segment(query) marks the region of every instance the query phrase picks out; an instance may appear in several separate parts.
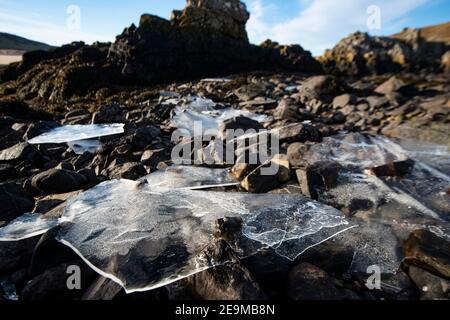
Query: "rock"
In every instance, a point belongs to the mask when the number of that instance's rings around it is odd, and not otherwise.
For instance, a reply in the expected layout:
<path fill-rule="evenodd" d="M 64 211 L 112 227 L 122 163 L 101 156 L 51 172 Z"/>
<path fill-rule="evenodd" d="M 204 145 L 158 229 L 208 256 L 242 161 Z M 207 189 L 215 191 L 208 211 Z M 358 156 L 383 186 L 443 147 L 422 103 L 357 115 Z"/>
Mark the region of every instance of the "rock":
<path fill-rule="evenodd" d="M 20 296 L 23 301 L 44 301 L 48 300 L 59 301 L 68 301 L 81 298 L 83 294 L 83 292 L 95 278 L 95 272 L 84 263 L 78 260 L 76 260 L 71 262 L 59 265 L 50 269 L 35 277 L 29 282 L 27 283 Z M 70 267 L 74 267 L 79 268 L 81 279 L 81 290 L 69 290 L 67 283 L 71 274 L 68 271 Z"/>
<path fill-rule="evenodd" d="M 333 101 L 333 108 L 337 109 L 339 108 L 343 108 L 350 104 L 354 104 L 356 102 L 356 98 L 354 95 L 350 94 L 342 94 L 344 95 L 337 96 Z"/>
<path fill-rule="evenodd" d="M 297 178 L 300 184 L 302 191 L 302 193 L 306 196 L 317 200 L 321 191 L 330 189 L 334 186 L 337 180 L 339 173 L 343 168 L 336 162 L 328 160 L 323 161 L 317 162 L 312 165 L 296 170 Z"/>
<path fill-rule="evenodd" d="M 97 112 L 93 114 L 92 123 L 95 124 L 108 124 L 119 123 L 123 122 L 124 118 L 124 113 L 123 109 L 120 105 L 116 104 L 111 104 L 113 105 L 105 105 L 100 107 L 98 112 Z"/>
<path fill-rule="evenodd" d="M 112 179 L 123 179 L 136 180 L 148 174 L 144 166 L 140 163 L 134 163 L 130 162 L 130 163 L 121 164 L 108 169 L 108 176 Z"/>
<path fill-rule="evenodd" d="M 307 79 L 302 85 L 300 90 L 300 94 L 310 100 L 317 99 L 327 101 L 331 100 L 331 96 L 335 94 L 338 90 L 337 85 L 337 80 L 332 76 L 328 76 L 322 75 L 320 76 L 315 76 Z"/>
<path fill-rule="evenodd" d="M 5 163 L 1 164 L 0 162 L 0 179 L 1 181 L 5 181 L 16 176 L 17 175 L 17 171 L 15 167 L 13 165 Z"/>
<path fill-rule="evenodd" d="M 59 242 L 55 239 L 59 230 L 58 226 L 48 231 L 39 238 L 37 243 L 34 248 L 31 261 L 28 267 L 28 272 L 31 277 L 35 277 L 49 269 L 68 262 L 79 259 L 77 255 L 73 250 Z M 49 213 L 44 216 L 48 217 Z"/>
<path fill-rule="evenodd" d="M 303 155 L 308 151 L 309 147 L 307 144 L 297 142 L 295 143 L 290 144 L 287 150 L 287 155 L 291 166 L 294 167 L 298 167 L 305 166 L 306 164 L 305 160 L 303 159 Z"/>
<path fill-rule="evenodd" d="M 288 276 L 286 292 L 289 298 L 297 301 L 302 300 L 342 300 L 342 295 L 333 283 L 333 279 L 324 271 L 309 263 L 300 263 L 291 269 Z"/>
<path fill-rule="evenodd" d="M 62 169 L 57 169 L 55 168 L 41 173 L 37 175 L 32 178 L 32 186 L 37 189 L 44 193 L 53 194 L 67 193 L 74 191 L 79 190 L 85 186 L 88 182 L 86 177 L 80 174 L 73 171 Z"/>
<path fill-rule="evenodd" d="M 247 191 L 253 193 L 264 193 L 277 188 L 286 182 L 290 180 L 290 167 L 289 162 L 286 157 L 276 157 L 267 164 L 259 167 L 246 176 L 241 182 L 241 187 Z M 268 172 L 264 172 L 263 169 L 269 170 Z"/>
<path fill-rule="evenodd" d="M 0 221 L 11 221 L 25 213 L 28 213 L 32 211 L 35 203 L 33 198 L 27 195 L 24 189 L 20 185 L 12 183 L 2 183 L 0 186 L 0 201 L 1 205 L 0 216 Z"/>
<path fill-rule="evenodd" d="M 375 89 L 375 92 L 386 95 L 394 92 L 398 92 L 398 91 L 406 86 L 406 84 L 401 80 L 394 76 L 379 86 Z"/>
<path fill-rule="evenodd" d="M 407 265 L 413 265 L 422 268 L 442 277 L 450 278 L 450 243 L 444 239 L 437 236 L 432 232 L 425 230 L 417 230 L 412 232 L 404 245 L 404 263 Z"/>
<path fill-rule="evenodd" d="M 247 269 L 238 262 L 234 262 L 213 268 L 193 276 L 188 280 L 191 285 L 195 295 L 204 300 L 230 300 L 234 301 L 249 300 L 263 300 L 266 298 L 259 285 Z"/>
<path fill-rule="evenodd" d="M 259 132 L 265 128 L 258 122 L 252 119 L 245 117 L 241 116 L 237 117 L 230 119 L 226 120 L 220 125 L 219 130 L 221 137 L 226 138 L 228 129 L 232 131 L 231 137 L 236 137 L 238 132 L 235 131 L 242 130 L 243 135 L 248 132 Z"/>
<path fill-rule="evenodd" d="M 275 112 L 275 116 L 277 119 L 286 120 L 294 120 L 299 115 L 298 112 L 298 106 L 296 106 L 294 101 L 290 99 L 283 99 L 278 105 L 276 110 Z"/>
<path fill-rule="evenodd" d="M 350 246 L 346 246 L 343 244 L 337 243 L 330 240 L 326 242 L 308 250 L 297 258 L 296 263 L 305 262 L 312 264 L 323 270 L 330 275 L 334 277 L 341 277 L 344 273 L 348 271 L 354 258 L 354 249 Z"/>
<path fill-rule="evenodd" d="M 28 267 L 29 263 L 30 263 L 34 248 L 39 239 L 36 237 L 24 240 L 15 242 L 0 242 L 0 275 L 4 275 L 4 274 Z"/>
<path fill-rule="evenodd" d="M 225 217 L 227 218 L 218 219 L 215 224 L 214 233 L 215 238 L 220 239 L 226 241 L 232 241 L 237 237 L 235 236 L 240 234 L 243 226 L 243 220 L 240 218 L 235 218 Z"/>
<path fill-rule="evenodd" d="M 170 159 L 170 155 L 168 155 L 168 153 L 166 149 L 158 149 L 156 150 L 147 150 L 142 154 L 141 161 L 142 164 L 147 166 L 151 166 L 152 168 L 156 168 L 160 162 L 162 162 L 166 161 Z"/>
<path fill-rule="evenodd" d="M 442 56 L 441 61 L 441 65 L 442 67 L 445 72 L 450 72 L 450 51 L 448 51 Z"/>
<path fill-rule="evenodd" d="M 409 276 L 412 280 L 416 286 L 420 293 L 421 300 L 446 300 L 450 299 L 450 281 L 436 276 L 420 268 L 413 266 L 409 266 Z"/>
<path fill-rule="evenodd" d="M 15 145 L 7 149 L 0 151 L 0 161 L 9 161 L 26 160 L 31 161 L 35 159 L 38 154 L 37 150 L 32 146 L 25 142 L 23 142 Z"/>
<path fill-rule="evenodd" d="M 321 67 L 312 57 L 310 53 L 306 52 L 299 46 L 280 46 L 274 43 L 258 47 L 250 44 L 245 29 L 245 25 L 249 17 L 245 4 L 237 0 L 210 0 L 206 1 L 188 1 L 185 9 L 173 13 L 170 21 L 151 15 L 142 15 L 138 28 L 133 25 L 125 30 L 117 39 L 110 49 L 108 59 L 121 70 L 123 75 L 131 79 L 150 82 L 158 82 L 235 73 L 243 71 L 266 69 L 278 69 L 312 71 L 320 72 Z"/>
<path fill-rule="evenodd" d="M 408 159 L 407 160 L 390 162 L 376 167 L 370 168 L 370 172 L 375 175 L 379 177 L 386 177 L 388 176 L 393 177 L 397 177 L 405 175 L 411 172 L 415 164 L 414 160 Z"/>
<path fill-rule="evenodd" d="M 144 149 L 153 143 L 157 137 L 158 138 L 161 134 L 161 130 L 154 126 L 150 125 L 143 127 L 139 127 L 130 138 L 130 143 L 137 148 L 141 150 Z"/>
<path fill-rule="evenodd" d="M 358 32 L 354 33 L 343 39 L 331 50 L 327 50 L 323 56 L 319 58 L 326 72 L 338 75 L 344 75 L 361 76 L 371 74 L 398 73 L 403 70 L 408 71 L 416 71 L 423 68 L 435 69 L 440 63 L 441 56 L 445 51 L 446 46 L 441 43 L 432 41 L 426 42 L 418 30 L 409 30 L 409 35 L 404 39 L 389 37 L 385 37 L 371 36 L 366 33 Z"/>
<path fill-rule="evenodd" d="M 112 300 L 124 290 L 123 287 L 110 279 L 100 276 L 89 286 L 89 287 L 86 291 L 81 299 L 83 301 L 108 301 Z"/>
<path fill-rule="evenodd" d="M 322 136 L 319 130 L 315 126 L 301 123 L 295 123 L 285 126 L 280 127 L 282 128 L 277 128 L 276 132 L 281 143 L 286 142 L 308 142 L 306 141 L 315 142 L 319 142 L 322 140 Z"/>

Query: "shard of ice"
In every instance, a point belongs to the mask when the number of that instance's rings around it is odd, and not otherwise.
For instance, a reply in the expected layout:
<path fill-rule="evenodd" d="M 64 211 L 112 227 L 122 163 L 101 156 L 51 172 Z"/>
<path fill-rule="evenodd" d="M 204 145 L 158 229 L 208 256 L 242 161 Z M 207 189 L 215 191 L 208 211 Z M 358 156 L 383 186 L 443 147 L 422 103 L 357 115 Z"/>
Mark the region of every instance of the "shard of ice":
<path fill-rule="evenodd" d="M 374 137 L 357 133 L 341 134 L 325 138 L 322 143 L 313 145 L 305 156 L 307 161 L 311 164 L 325 159 L 336 161 L 346 168 L 365 169 L 396 161 L 400 161 L 408 159 L 407 153 L 398 145 L 386 138 L 381 136 Z"/>
<path fill-rule="evenodd" d="M 32 139 L 27 142 L 31 144 L 64 143 L 85 140 L 124 133 L 124 124 L 95 124 L 93 125 L 68 125 L 56 128 L 39 136 Z"/>
<path fill-rule="evenodd" d="M 206 249 L 214 242 L 214 224 L 217 219 L 228 217 L 240 217 L 243 221 L 242 237 L 254 244 L 247 244 L 238 254 L 243 257 L 256 253 L 259 248 L 267 246 L 277 249 L 286 241 L 301 240 L 295 247 L 298 252 L 282 251 L 290 254 L 293 258 L 306 249 L 301 243 L 310 247 L 315 244 L 301 239 L 313 236 L 328 228 L 327 236 L 338 234 L 349 227 L 348 223 L 340 212 L 334 209 L 309 200 L 298 195 L 257 195 L 242 193 L 230 193 L 184 190 L 158 191 L 153 189 L 146 184 L 125 180 L 107 181 L 81 194 L 69 201 L 57 239 L 74 250 L 98 273 L 119 283 L 129 292 L 151 290 L 225 262 L 219 258 L 208 254 Z M 315 238 L 319 242 L 325 240 Z"/>
<path fill-rule="evenodd" d="M 0 241 L 8 242 L 11 241 L 18 241 L 23 240 L 37 236 L 43 234 L 52 228 L 58 225 L 58 219 L 45 218 L 40 214 L 33 214 L 29 213 L 21 216 L 0 229 Z"/>
<path fill-rule="evenodd" d="M 236 186 L 240 184 L 234 180 L 229 173 L 229 169 L 214 169 L 202 167 L 186 166 L 171 166 L 167 168 L 153 173 L 140 180 L 146 180 L 150 188 L 161 190 L 186 189 L 206 189 L 218 187 Z"/>
<path fill-rule="evenodd" d="M 408 144 L 408 150 L 382 136 L 372 137 L 359 134 L 342 134 L 324 139 L 323 143 L 315 145 L 308 152 L 306 158 L 310 163 L 327 159 L 339 162 L 343 167 L 334 186 L 319 192 L 319 201 L 328 205 L 345 210 L 351 223 L 360 226 L 337 237 L 334 240 L 353 248 L 355 256 L 349 272 L 366 272 L 367 266 L 378 265 L 384 273 L 396 273 L 402 260 L 401 243 L 406 240 L 411 232 L 418 229 L 426 229 L 444 238 L 450 238 L 450 198 L 448 194 L 450 179 L 445 170 L 441 171 L 442 165 L 449 161 L 443 157 L 435 157 L 435 155 L 445 155 L 447 148 L 443 146 L 424 147 L 418 143 Z M 365 173 L 365 169 L 399 160 L 414 159 L 414 165 L 408 173 L 398 177 L 379 177 Z"/>
<path fill-rule="evenodd" d="M 236 117 L 243 116 L 261 122 L 265 121 L 268 118 L 264 115 L 258 115 L 246 110 L 241 110 L 230 108 L 218 108 L 216 104 L 211 100 L 198 97 L 191 97 L 175 109 L 175 115 L 173 116 L 171 121 L 173 125 L 179 129 L 184 129 L 189 131 L 192 136 L 204 134 L 207 130 L 209 134 L 212 134 L 218 136 L 220 126 L 222 122 Z M 201 132 L 196 132 L 194 129 L 194 125 L 198 125 L 201 124 Z"/>
<path fill-rule="evenodd" d="M 83 140 L 79 141 L 67 142 L 68 145 L 75 153 L 76 154 L 80 155 L 86 152 L 92 153 L 93 154 L 100 150 L 101 150 L 102 146 L 101 142 L 97 140 Z"/>

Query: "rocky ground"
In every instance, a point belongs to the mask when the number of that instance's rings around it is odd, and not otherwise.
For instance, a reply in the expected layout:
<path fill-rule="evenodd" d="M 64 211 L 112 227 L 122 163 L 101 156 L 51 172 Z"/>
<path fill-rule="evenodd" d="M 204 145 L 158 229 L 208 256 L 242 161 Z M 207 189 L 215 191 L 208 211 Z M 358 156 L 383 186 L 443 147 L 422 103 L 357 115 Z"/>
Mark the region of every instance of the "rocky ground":
<path fill-rule="evenodd" d="M 317 61 L 299 46 L 285 47 L 268 41 L 260 46 L 249 45 L 245 30 L 248 14 L 240 2 L 231 0 L 232 6 L 221 7 L 222 1 L 189 1 L 184 12 L 175 12 L 171 22 L 148 15 L 143 16 L 139 27 L 128 27 L 114 44 L 96 44 L 92 46 L 76 43 L 46 52 L 32 52 L 25 55 L 22 62 L 10 66 L 1 74 L 0 97 L 0 227 L 31 211 L 49 218 L 61 216 L 68 199 L 105 181 L 115 179 L 135 180 L 171 166 L 173 118 L 178 102 L 172 99 L 194 96 L 213 100 L 220 109 L 228 107 L 268 116 L 261 124 L 265 129 L 281 129 L 281 149 L 284 172 L 268 177 L 261 176 L 257 167 L 228 165 L 240 185 L 224 191 L 274 194 L 291 193 L 302 195 L 335 207 L 350 220 L 367 222 L 367 244 L 378 231 L 375 221 L 388 219 L 391 228 L 394 220 L 405 219 L 405 207 L 393 208 L 371 215 L 366 203 L 349 192 L 350 206 L 325 197 L 334 188 L 335 176 L 344 164 L 336 162 L 323 164 L 324 159 L 308 158 L 308 151 L 340 133 L 362 133 L 353 143 L 360 143 L 359 137 L 384 136 L 396 141 L 412 141 L 419 145 L 442 145 L 448 158 L 450 94 L 448 44 L 422 41 L 419 34 L 412 37 L 411 42 L 390 38 L 375 38 L 359 33 L 351 35 Z M 269 249 L 261 250 L 251 257 L 216 267 L 155 290 L 127 295 L 120 285 L 97 274 L 74 251 L 55 240 L 57 232 L 54 228 L 43 235 L 16 242 L 0 242 L 0 299 L 17 298 L 24 300 L 60 299 L 264 299 L 268 298 L 353 300 L 368 299 L 448 299 L 450 283 L 449 233 L 434 232 L 420 219 L 406 235 L 398 236 L 396 273 L 383 274 L 383 287 L 370 291 L 361 272 L 351 272 L 357 251 L 344 240 L 324 242 L 293 260 L 286 259 Z M 125 123 L 125 134 L 101 138 L 102 149 L 92 153 L 77 154 L 65 144 L 30 145 L 27 141 L 61 125 L 107 124 Z M 440 187 L 437 200 L 431 195 L 421 203 L 437 211 L 436 225 L 444 231 L 449 227 L 448 161 L 436 167 L 446 185 Z M 386 183 L 402 183 L 402 176 L 410 174 L 412 166 L 405 160 L 398 162 L 385 159 L 385 163 L 369 168 L 375 176 L 386 177 Z M 83 271 L 82 290 L 67 290 L 67 268 L 77 264 Z M 232 119 L 233 125 L 245 127 L 249 123 L 240 119 Z M 198 79 L 217 76 L 228 76 L 224 79 Z"/>

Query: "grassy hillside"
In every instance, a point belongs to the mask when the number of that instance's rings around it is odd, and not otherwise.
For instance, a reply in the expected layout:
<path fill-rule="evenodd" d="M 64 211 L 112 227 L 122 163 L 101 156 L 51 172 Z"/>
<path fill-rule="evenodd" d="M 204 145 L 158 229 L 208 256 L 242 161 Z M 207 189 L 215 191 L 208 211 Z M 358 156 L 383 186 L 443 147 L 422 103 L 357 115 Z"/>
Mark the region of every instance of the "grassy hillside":
<path fill-rule="evenodd" d="M 40 50 L 48 50 L 52 48 L 52 46 L 42 43 L 30 40 L 25 38 L 10 34 L 6 33 L 0 33 L 0 50 L 13 50 L 25 52 L 29 51 Z"/>
<path fill-rule="evenodd" d="M 442 42 L 446 43 L 450 45 L 450 22 L 422 28 L 419 29 L 421 33 L 422 37 L 424 37 L 427 41 L 432 42 Z M 395 38 L 403 39 L 405 37 L 406 31 L 403 31 L 403 32 L 393 35 L 394 39 Z"/>

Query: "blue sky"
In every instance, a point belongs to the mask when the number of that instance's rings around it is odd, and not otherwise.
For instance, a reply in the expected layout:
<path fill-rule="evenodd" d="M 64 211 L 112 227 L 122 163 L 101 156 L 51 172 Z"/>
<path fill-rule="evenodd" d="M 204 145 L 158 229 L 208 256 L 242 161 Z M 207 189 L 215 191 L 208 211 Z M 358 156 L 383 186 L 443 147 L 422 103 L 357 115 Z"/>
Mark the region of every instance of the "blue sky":
<path fill-rule="evenodd" d="M 450 0 L 245 0 L 251 15 L 247 28 L 252 43 L 259 43 L 268 38 L 287 44 L 298 43 L 316 55 L 322 54 L 325 49 L 331 47 L 343 37 L 356 30 L 369 31 L 373 34 L 387 35 L 400 31 L 405 27 L 418 27 L 450 21 Z M 97 40 L 104 41 L 113 41 L 116 35 L 133 22 L 138 23 L 141 13 L 150 13 L 169 18 L 172 9 L 183 9 L 186 0 L 131 0 L 127 1 L 85 0 L 0 0 L 0 31 L 17 34 L 32 39 L 55 45 L 59 45 L 77 40 L 83 40 L 89 43 Z M 76 5 L 80 10 L 80 28 L 70 30 L 67 26 L 67 20 L 71 17 L 66 10 L 72 5 Z M 367 21 L 370 16 L 366 11 L 370 5 L 376 5 L 379 9 L 380 25 L 375 29 L 368 29 Z"/>

